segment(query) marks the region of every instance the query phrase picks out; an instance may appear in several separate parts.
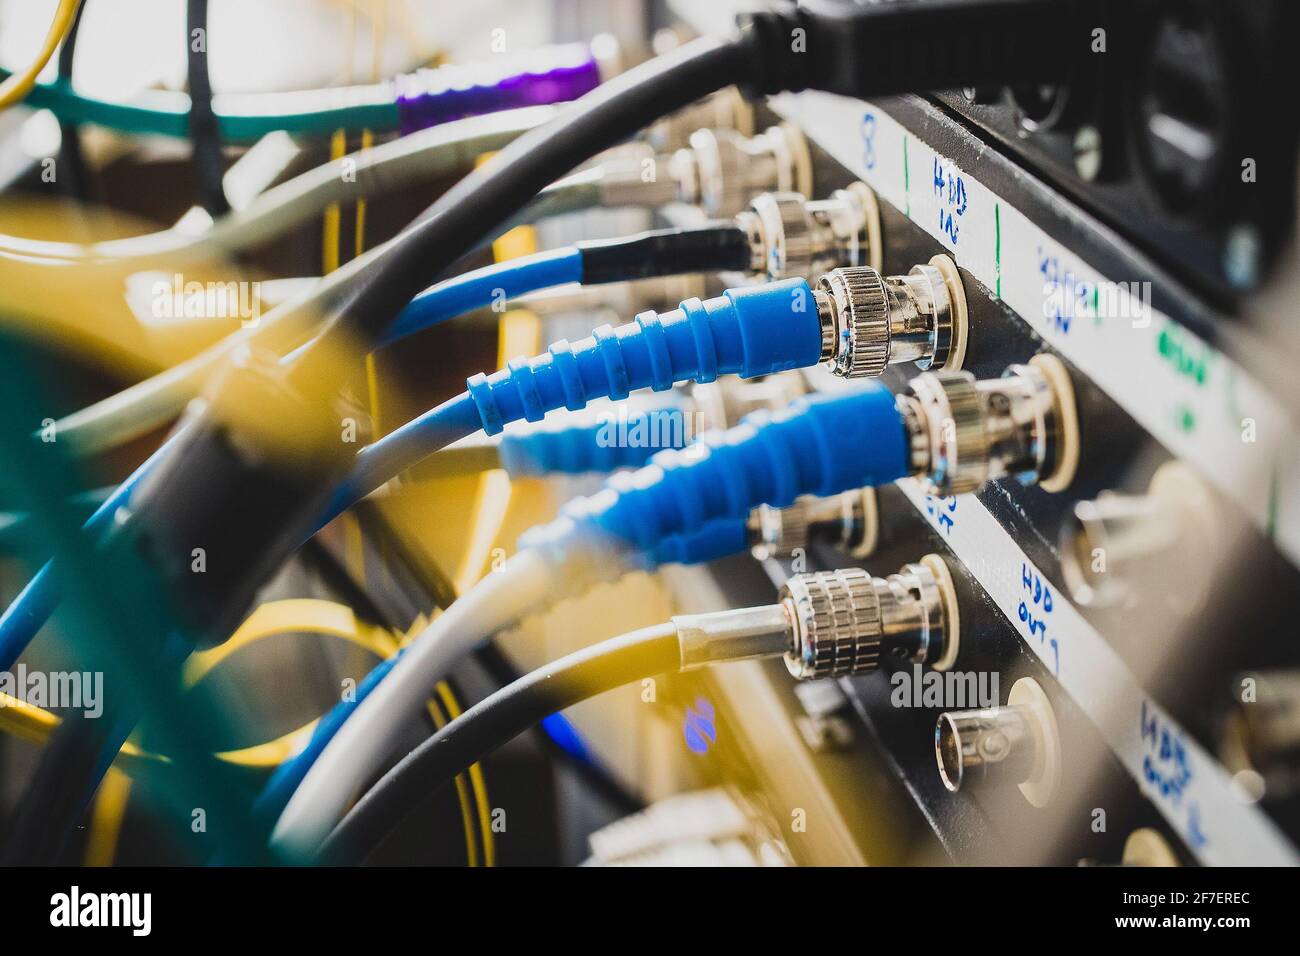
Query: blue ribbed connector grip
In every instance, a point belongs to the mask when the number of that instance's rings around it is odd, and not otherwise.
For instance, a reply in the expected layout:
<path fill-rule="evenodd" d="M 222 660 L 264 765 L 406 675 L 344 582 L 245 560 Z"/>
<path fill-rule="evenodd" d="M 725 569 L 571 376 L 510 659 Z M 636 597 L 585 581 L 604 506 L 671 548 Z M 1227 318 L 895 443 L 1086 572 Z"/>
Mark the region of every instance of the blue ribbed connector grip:
<path fill-rule="evenodd" d="M 623 415 L 611 415 L 593 424 L 555 429 L 543 429 L 522 434 L 503 434 L 498 447 L 501 465 L 512 478 L 559 474 L 609 473 L 622 469 L 641 467 L 659 450 L 683 448 L 691 438 L 689 415 L 683 408 L 670 407 L 648 409 Z"/>
<path fill-rule="evenodd" d="M 754 412 L 732 430 L 708 432 L 684 450 L 660 452 L 641 470 L 613 475 L 596 495 L 568 502 L 555 522 L 528 531 L 521 545 L 549 550 L 551 560 L 597 565 L 611 552 L 640 554 L 648 564 L 662 541 L 722 519 L 742 519 L 760 503 L 783 508 L 805 493 L 827 497 L 856 487 L 881 485 L 907 475 L 910 456 L 905 428 L 890 391 L 873 385 L 847 395 L 806 397 L 776 412 Z"/>
<path fill-rule="evenodd" d="M 814 298 L 805 279 L 792 279 L 766 285 L 729 290 L 707 301 L 688 299 L 676 310 L 661 314 L 649 311 L 617 329 L 602 325 L 591 337 L 573 344 L 561 339 L 545 353 L 530 360 L 517 360 L 491 375 L 478 374 L 467 380 L 467 389 L 478 410 L 485 434 L 497 434 L 511 420 L 540 421 L 548 412 L 563 407 L 578 410 L 597 397 L 622 399 L 635 389 L 667 390 L 680 381 L 710 382 L 723 373 L 751 377 L 817 364 L 821 353 L 821 331 Z"/>
<path fill-rule="evenodd" d="M 653 566 L 669 564 L 682 564 L 687 565 L 705 563 L 745 551 L 750 545 L 746 518 L 729 518 L 708 523 L 701 529 L 689 534 L 672 536 L 661 541 L 655 549 L 651 559 Z"/>

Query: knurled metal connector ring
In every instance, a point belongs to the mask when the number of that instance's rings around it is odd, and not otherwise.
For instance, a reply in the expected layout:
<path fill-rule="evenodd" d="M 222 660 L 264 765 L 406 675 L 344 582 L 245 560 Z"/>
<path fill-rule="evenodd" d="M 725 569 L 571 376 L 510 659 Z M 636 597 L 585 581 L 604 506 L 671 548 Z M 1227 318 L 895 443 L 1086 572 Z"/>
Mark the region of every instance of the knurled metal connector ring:
<path fill-rule="evenodd" d="M 777 508 L 763 504 L 756 509 L 758 540 L 751 550 L 754 557 L 759 560 L 789 556 L 797 549 L 807 549 L 810 537 L 810 523 L 807 503 L 802 500 L 797 500 L 785 508 Z"/>
<path fill-rule="evenodd" d="M 800 679 L 844 676 L 868 672 L 878 667 L 883 629 L 879 600 L 872 577 L 861 569 L 851 568 L 796 575 L 788 579 L 781 593 L 781 601 L 791 617 L 792 639 L 785 660 L 791 674 Z"/>
<path fill-rule="evenodd" d="M 837 337 L 832 367 L 835 374 L 846 378 L 879 377 L 888 366 L 890 355 L 890 305 L 884 277 L 875 269 L 864 266 L 834 269 L 820 278 L 819 288 L 829 296 L 835 312 Z"/>
<path fill-rule="evenodd" d="M 986 429 L 983 403 L 976 386 L 974 376 L 967 372 L 929 372 L 912 379 L 908 392 L 918 400 L 924 420 L 923 427 L 930 446 L 928 481 L 933 490 L 940 494 L 953 495 L 977 491 L 986 481 L 990 471 L 991 442 Z"/>

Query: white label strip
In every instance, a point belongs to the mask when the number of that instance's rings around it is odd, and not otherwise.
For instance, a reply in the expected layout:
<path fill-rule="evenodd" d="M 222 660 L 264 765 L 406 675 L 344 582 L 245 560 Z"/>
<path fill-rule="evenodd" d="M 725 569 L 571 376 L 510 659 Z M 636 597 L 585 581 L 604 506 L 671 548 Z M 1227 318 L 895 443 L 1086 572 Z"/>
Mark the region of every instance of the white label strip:
<path fill-rule="evenodd" d="M 1170 450 L 1193 465 L 1250 516 L 1293 561 L 1300 562 L 1300 433 L 1291 414 L 1237 365 L 1187 329 L 1150 307 L 1149 276 L 1105 277 L 952 162 L 910 133 L 878 106 L 829 94 L 809 92 L 774 97 L 771 106 L 948 249 L 957 261 Z"/>
<path fill-rule="evenodd" d="M 1288 839 L 1258 807 L 1245 803 L 1235 794 L 1228 774 L 1161 707 L 1146 695 L 1110 645 L 1052 585 L 974 495 L 938 498 L 927 494 L 919 481 L 905 478 L 897 484 L 947 543 L 1059 683 L 1097 727 L 1105 741 L 1151 801 L 1203 863 L 1211 865 L 1298 865 L 1300 858 Z"/>

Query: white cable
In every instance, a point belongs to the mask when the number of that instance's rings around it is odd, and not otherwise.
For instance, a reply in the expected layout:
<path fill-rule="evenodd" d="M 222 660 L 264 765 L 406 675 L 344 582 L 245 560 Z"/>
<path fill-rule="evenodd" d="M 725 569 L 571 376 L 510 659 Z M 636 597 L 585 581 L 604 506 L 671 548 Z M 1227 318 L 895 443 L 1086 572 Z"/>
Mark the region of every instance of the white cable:
<path fill-rule="evenodd" d="M 315 762 L 282 813 L 272 834 L 272 844 L 288 853 L 314 853 L 346 811 L 357 791 L 382 768 L 393 742 L 453 665 L 488 637 L 558 596 L 562 573 L 530 549 L 519 552 L 455 602 L 418 635 L 395 666 L 346 721 Z"/>
<path fill-rule="evenodd" d="M 557 115 L 555 106 L 538 106 L 465 119 L 424 130 L 321 165 L 263 193 L 242 210 L 234 210 L 216 220 L 208 231 L 196 236 L 172 229 L 139 236 L 90 244 L 36 240 L 0 234 L 0 251 L 37 259 L 87 261 L 111 260 L 120 265 L 154 265 L 148 261 L 159 256 L 214 256 L 259 246 L 323 212 L 330 204 L 391 193 L 408 186 L 471 168 L 478 155 L 498 149 Z"/>

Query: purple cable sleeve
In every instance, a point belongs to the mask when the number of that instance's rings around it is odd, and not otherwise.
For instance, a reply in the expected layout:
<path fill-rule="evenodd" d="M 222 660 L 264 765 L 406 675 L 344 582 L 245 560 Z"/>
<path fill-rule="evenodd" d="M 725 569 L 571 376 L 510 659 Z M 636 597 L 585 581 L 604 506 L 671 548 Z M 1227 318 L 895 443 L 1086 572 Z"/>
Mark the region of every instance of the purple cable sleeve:
<path fill-rule="evenodd" d="M 453 66 L 422 70 L 396 77 L 393 82 L 402 135 L 465 117 L 530 106 L 571 101 L 594 89 L 600 82 L 599 66 L 584 45 L 568 45 L 547 50 L 535 56 L 528 69 L 508 75 L 493 74 L 481 64 L 465 67 Z"/>

